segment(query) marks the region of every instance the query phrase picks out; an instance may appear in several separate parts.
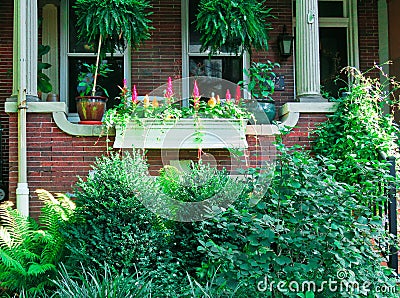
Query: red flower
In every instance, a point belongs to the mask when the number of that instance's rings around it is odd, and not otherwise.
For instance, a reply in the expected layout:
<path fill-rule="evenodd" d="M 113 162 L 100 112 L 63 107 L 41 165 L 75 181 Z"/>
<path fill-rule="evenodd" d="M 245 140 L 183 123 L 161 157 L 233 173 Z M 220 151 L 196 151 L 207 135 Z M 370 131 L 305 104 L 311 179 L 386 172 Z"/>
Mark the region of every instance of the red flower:
<path fill-rule="evenodd" d="M 132 97 L 132 102 L 135 104 L 139 103 L 138 102 L 138 97 L 136 89 L 136 85 L 133 86 Z"/>
<path fill-rule="evenodd" d="M 194 106 L 196 108 L 198 108 L 200 99 L 200 95 L 196 79 L 194 82 L 193 94 L 193 98 Z"/>
<path fill-rule="evenodd" d="M 174 94 L 173 89 L 171 76 L 170 78 L 169 76 L 168 80 L 168 84 L 167 89 L 164 96 L 167 100 L 168 103 L 170 103 L 171 99 L 172 98 Z"/>
<path fill-rule="evenodd" d="M 236 89 L 235 100 L 236 104 L 239 104 L 241 99 L 241 90 L 239 85 L 237 85 Z"/>
<path fill-rule="evenodd" d="M 230 102 L 232 97 L 231 96 L 230 90 L 228 89 L 227 89 L 225 97 L 226 98 L 226 102 Z"/>

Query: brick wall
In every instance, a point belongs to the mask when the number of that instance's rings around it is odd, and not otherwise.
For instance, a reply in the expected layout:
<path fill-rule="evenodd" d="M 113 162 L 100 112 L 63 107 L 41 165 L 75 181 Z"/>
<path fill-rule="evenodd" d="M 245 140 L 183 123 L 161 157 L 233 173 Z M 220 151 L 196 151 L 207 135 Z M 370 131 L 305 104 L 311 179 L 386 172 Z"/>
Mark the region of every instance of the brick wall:
<path fill-rule="evenodd" d="M 65 134 L 58 129 L 49 114 L 28 114 L 28 160 L 30 189 L 45 188 L 51 191 L 71 192 L 77 175 L 86 175 L 96 157 L 106 152 L 105 139 L 99 140 L 95 137 L 73 137 Z M 142 95 L 165 83 L 169 75 L 178 78 L 181 74 L 181 0 L 164 1 L 160 0 L 153 0 L 154 14 L 151 16 L 155 29 L 152 33 L 152 38 L 141 46 L 139 51 L 132 51 L 132 82 L 136 84 Z M 14 200 L 17 180 L 17 114 L 12 114 L 10 118 L 4 111 L 4 101 L 11 94 L 12 80 L 12 38 L 13 0 L 5 0 L 0 3 L 0 75 L 0 121 L 5 131 L 5 152 L 3 158 L 6 162 L 6 168 L 3 174 L 4 179 L 8 182 L 8 167 L 10 171 L 10 196 Z M 293 72 L 293 58 L 281 60 L 278 53 L 277 39 L 286 24 L 287 31 L 291 33 L 292 23 L 291 0 L 271 0 L 266 4 L 273 8 L 272 13 L 278 18 L 271 20 L 273 29 L 270 34 L 269 51 L 265 52 L 253 53 L 253 60 L 263 62 L 267 60 L 280 62 L 281 66 L 276 72 L 281 75 L 285 75 L 286 90 L 275 92 L 274 97 L 279 105 L 292 100 L 294 83 Z M 359 1 L 359 28 L 360 64 L 362 69 L 369 68 L 378 58 L 377 13 L 376 1 Z M 311 144 L 310 133 L 315 124 L 325 120 L 325 115 L 302 115 L 296 129 L 283 139 L 287 145 L 299 144 L 309 148 Z M 274 149 L 271 144 L 272 138 L 264 138 L 248 137 L 249 149 L 246 155 L 246 162 L 253 167 L 268 161 L 274 156 Z M 230 166 L 231 153 L 226 150 L 212 151 L 204 150 L 204 158 L 214 159 L 219 166 Z M 150 164 L 151 173 L 155 175 L 162 164 L 160 150 L 150 150 L 147 154 Z M 180 159 L 197 159 L 197 151 L 180 151 Z M 32 214 L 37 214 L 39 202 L 32 196 Z M 170 159 L 164 156 L 164 163 Z M 8 128 L 10 122 L 10 137 Z"/>
<path fill-rule="evenodd" d="M 52 119 L 51 114 L 36 114 L 28 113 L 27 122 L 27 140 L 28 180 L 32 198 L 31 202 L 31 214 L 35 217 L 38 213 L 40 203 L 32 192 L 38 188 L 43 188 L 53 192 L 72 192 L 74 183 L 77 181 L 77 175 L 86 176 L 95 158 L 105 153 L 106 144 L 105 138 L 89 137 L 73 137 L 62 132 L 55 124 Z M 14 202 L 18 176 L 18 169 L 17 154 L 18 150 L 17 137 L 17 114 L 10 115 L 10 137 L 9 141 L 10 151 L 9 161 L 10 160 L 10 197 Z"/>
<path fill-rule="evenodd" d="M 0 123 L 3 130 L 3 140 L 1 145 L 3 149 L 3 153 L 0 157 L 3 162 L 3 172 L 0 174 L 6 190 L 8 187 L 8 155 L 9 149 L 8 145 L 9 123 L 9 117 L 4 110 L 4 103 L 7 97 L 11 96 L 12 88 L 12 66 L 13 44 L 13 0 L 5 0 L 0 2 Z"/>
<path fill-rule="evenodd" d="M 71 193 L 78 176 L 86 176 L 96 158 L 107 153 L 107 146 L 105 137 L 76 137 L 65 134 L 55 124 L 50 114 L 38 114 L 28 113 L 27 137 L 28 179 L 31 195 L 31 202 L 30 211 L 33 217 L 38 217 L 41 204 L 34 193 L 36 188 L 43 188 L 53 192 Z M 270 136 L 248 136 L 249 147 L 242 157 L 223 149 L 215 150 L 204 149 L 201 156 L 203 160 L 216 165 L 220 168 L 225 168 L 233 174 L 237 174 L 237 168 L 256 167 L 272 161 L 276 155 L 276 151 L 273 145 L 274 137 Z M 170 150 L 148 150 L 146 155 L 150 166 L 149 170 L 152 175 L 157 175 L 160 168 L 164 165 L 168 164 L 178 156 L 178 160 L 198 160 L 198 150 L 180 150 L 178 154 Z M 9 193 L 11 200 L 15 202 L 15 194 L 18 178 L 18 169 L 17 154 L 18 150 L 17 135 L 17 114 L 11 114 L 10 119 L 10 137 L 9 141 L 10 151 L 10 188 Z M 288 145 L 299 144 L 310 145 L 310 133 L 315 124 L 326 119 L 324 115 L 305 115 L 300 119 L 299 126 L 291 134 L 285 137 L 285 141 Z"/>
<path fill-rule="evenodd" d="M 176 78 L 180 78 L 181 61 L 182 57 L 181 24 L 181 0 L 174 0 L 166 1 L 160 0 L 158 1 L 151 1 L 154 12 L 151 17 L 153 22 L 152 25 L 156 29 L 151 32 L 151 39 L 145 42 L 139 49 L 139 51 L 132 51 L 132 84 L 136 84 L 141 95 L 145 94 L 166 83 L 169 76 Z"/>
<path fill-rule="evenodd" d="M 379 63 L 379 45 L 378 22 L 378 7 L 377 0 L 368 0 L 366 1 L 358 1 L 358 10 L 359 50 L 360 68 L 363 72 L 369 69 L 376 63 Z"/>
<path fill-rule="evenodd" d="M 285 76 L 285 91 L 276 91 L 273 96 L 278 106 L 280 106 L 287 102 L 293 101 L 294 91 L 294 80 L 293 55 L 287 59 L 280 58 L 278 47 L 278 37 L 283 31 L 285 25 L 287 34 L 292 34 L 292 0 L 272 0 L 266 2 L 268 6 L 272 8 L 271 12 L 276 18 L 271 20 L 272 29 L 270 33 L 269 47 L 268 51 L 254 53 L 252 59 L 253 61 L 260 62 L 265 62 L 269 60 L 273 62 L 278 62 L 281 67 L 275 70 L 275 74 Z"/>

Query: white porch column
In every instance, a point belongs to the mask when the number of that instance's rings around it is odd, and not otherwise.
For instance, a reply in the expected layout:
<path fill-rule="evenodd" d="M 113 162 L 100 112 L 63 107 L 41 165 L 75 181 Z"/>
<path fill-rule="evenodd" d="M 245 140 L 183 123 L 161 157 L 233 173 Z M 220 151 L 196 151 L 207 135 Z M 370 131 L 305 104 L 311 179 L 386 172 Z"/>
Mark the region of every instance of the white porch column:
<path fill-rule="evenodd" d="M 318 0 L 296 0 L 296 82 L 296 94 L 298 99 L 303 102 L 324 101 L 320 93 L 320 71 L 319 48 L 319 36 L 318 13 Z"/>
<path fill-rule="evenodd" d="M 36 0 L 14 0 L 14 14 L 13 53 L 13 79 L 12 98 L 17 98 L 19 89 L 20 90 L 26 89 L 26 96 L 28 101 L 38 101 L 37 92 L 37 75 L 38 53 L 38 9 Z"/>

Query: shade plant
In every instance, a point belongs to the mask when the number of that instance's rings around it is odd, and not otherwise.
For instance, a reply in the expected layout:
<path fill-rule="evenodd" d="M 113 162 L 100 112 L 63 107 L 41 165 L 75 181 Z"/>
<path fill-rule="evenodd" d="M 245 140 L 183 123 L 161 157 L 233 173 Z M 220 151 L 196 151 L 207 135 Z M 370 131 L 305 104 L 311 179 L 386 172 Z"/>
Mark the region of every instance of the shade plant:
<path fill-rule="evenodd" d="M 261 50 L 267 50 L 269 37 L 268 31 L 272 29 L 269 19 L 272 17 L 270 8 L 266 8 L 266 1 L 248 0 L 200 0 L 198 11 L 196 18 L 196 28 L 201 35 L 201 51 L 209 51 L 210 56 L 219 52 L 228 52 L 242 55 L 244 51 L 252 52 L 252 49 Z"/>
<path fill-rule="evenodd" d="M 319 156 L 312 157 L 298 147 L 290 148 L 278 144 L 279 154 L 269 187 L 265 187 L 262 195 L 257 195 L 259 189 L 249 191 L 249 201 L 238 201 L 226 209 L 216 210 L 203 222 L 202 233 L 198 233 L 199 250 L 207 255 L 199 269 L 197 281 L 203 285 L 213 281 L 212 293 L 217 292 L 220 297 L 397 297 L 396 279 L 390 269 L 381 264 L 389 252 L 387 248 L 394 239 L 387 235 L 382 224 L 382 218 L 374 214 L 371 209 L 360 202 L 358 196 L 359 188 L 336 180 L 327 170 L 334 164 L 335 160 Z M 384 284 L 391 292 L 379 293 L 379 288 Z M 378 241 L 386 248 L 384 252 L 376 245 Z M 348 284 L 360 286 L 351 288 Z"/>
<path fill-rule="evenodd" d="M 9 203 L 0 204 L 0 287 L 5 289 L 6 294 L 10 295 L 24 293 L 30 297 L 40 296 L 47 289 L 52 287 L 51 278 L 55 278 L 57 274 L 57 266 L 65 255 L 65 238 L 61 235 L 60 228 L 71 218 L 75 205 L 66 195 L 58 194 L 55 196 L 44 190 L 37 190 L 38 197 L 42 201 L 44 205 L 38 222 L 31 218 L 23 216 L 18 210 L 12 209 Z"/>
<path fill-rule="evenodd" d="M 94 297 L 103 298 L 114 298 L 127 297 L 131 298 L 136 297 L 140 298 L 151 297 L 151 282 L 149 278 L 138 273 L 138 272 L 128 275 L 121 273 L 114 273 L 106 263 L 104 268 L 98 270 L 89 268 L 87 269 L 81 265 L 79 271 L 74 274 L 67 271 L 66 267 L 61 263 L 59 273 L 56 279 L 52 280 L 56 288 L 52 292 L 52 294 L 48 293 L 42 297 L 46 298 L 48 297 L 73 298 L 77 297 L 84 298 Z"/>
<path fill-rule="evenodd" d="M 51 64 L 39 61 L 38 64 L 38 79 L 37 86 L 38 92 L 48 93 L 51 92 L 53 87 L 50 82 L 50 78 L 42 71 L 51 67 Z M 47 54 L 50 50 L 50 46 L 46 45 L 47 46 L 43 45 L 40 44 L 38 48 L 38 57 L 41 58 L 42 56 Z"/>
<path fill-rule="evenodd" d="M 348 76 L 349 80 L 347 96 L 336 99 L 337 105 L 336 111 L 328 116 L 328 120 L 320 125 L 314 132 L 316 137 L 313 147 L 315 152 L 338 161 L 337 165 L 330 170 L 330 174 L 340 181 L 360 186 L 359 199 L 366 204 L 372 204 L 369 200 L 374 193 L 379 194 L 386 191 L 385 188 L 376 188 L 380 185 L 385 186 L 391 181 L 388 175 L 388 165 L 386 161 L 381 159 L 380 152 L 387 156 L 399 156 L 398 138 L 399 134 L 398 126 L 394 121 L 393 114 L 387 111 L 386 106 L 395 106 L 399 103 L 396 95 L 399 85 L 394 79 L 383 73 L 379 65 L 375 65 L 372 69 L 364 73 L 355 68 L 349 67 L 343 70 Z M 383 76 L 384 80 L 380 80 L 372 71 L 379 71 Z"/>
<path fill-rule="evenodd" d="M 92 91 L 93 97 L 96 91 L 97 77 L 100 57 L 104 57 L 105 53 L 114 53 L 117 49 L 124 50 L 128 44 L 133 48 L 137 48 L 143 41 L 150 38 L 151 22 L 148 17 L 151 15 L 151 6 L 149 1 L 145 0 L 76 0 L 75 4 L 73 7 L 77 16 L 77 21 L 76 25 L 79 39 L 85 42 L 90 43 L 96 41 L 98 42 L 97 51 L 97 56 L 94 75 L 94 81 Z"/>

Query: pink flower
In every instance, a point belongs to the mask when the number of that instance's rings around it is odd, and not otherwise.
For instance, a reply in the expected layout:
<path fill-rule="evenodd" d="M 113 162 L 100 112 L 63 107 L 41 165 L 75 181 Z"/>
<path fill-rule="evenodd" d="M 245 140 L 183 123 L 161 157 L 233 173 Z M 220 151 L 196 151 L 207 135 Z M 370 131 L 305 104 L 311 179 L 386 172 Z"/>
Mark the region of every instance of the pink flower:
<path fill-rule="evenodd" d="M 237 85 L 236 90 L 235 96 L 235 100 L 236 104 L 239 104 L 241 99 L 241 90 L 239 85 Z"/>
<path fill-rule="evenodd" d="M 227 89 L 225 97 L 226 98 L 226 102 L 230 102 L 232 97 L 231 96 L 230 90 L 228 89 Z"/>
<path fill-rule="evenodd" d="M 168 77 L 168 83 L 166 92 L 164 96 L 168 101 L 169 104 L 170 102 L 170 101 L 174 94 L 173 90 L 172 81 L 171 77 Z"/>
<path fill-rule="evenodd" d="M 138 97 L 136 87 L 136 85 L 133 86 L 132 97 L 132 102 L 135 104 L 139 103 L 138 102 Z"/>
<path fill-rule="evenodd" d="M 124 78 L 123 81 L 123 88 L 127 88 L 127 79 Z"/>
<path fill-rule="evenodd" d="M 193 95 L 194 106 L 196 109 L 199 105 L 200 95 L 196 79 L 194 82 Z"/>

